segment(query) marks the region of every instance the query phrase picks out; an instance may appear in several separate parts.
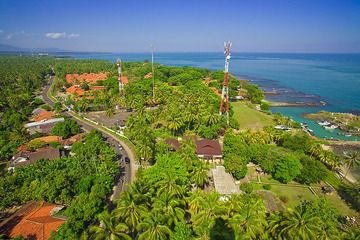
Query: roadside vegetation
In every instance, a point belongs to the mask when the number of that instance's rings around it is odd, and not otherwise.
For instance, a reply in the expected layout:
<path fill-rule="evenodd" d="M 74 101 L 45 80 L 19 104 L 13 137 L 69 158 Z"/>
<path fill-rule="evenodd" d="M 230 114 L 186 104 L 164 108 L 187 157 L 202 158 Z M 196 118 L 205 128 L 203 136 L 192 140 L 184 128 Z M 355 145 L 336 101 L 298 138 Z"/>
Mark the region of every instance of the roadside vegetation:
<path fill-rule="evenodd" d="M 7 161 L 15 154 L 16 148 L 29 139 L 29 137 L 23 125 L 28 119 L 34 109 L 42 104 L 43 104 L 42 100 L 36 97 L 40 89 L 47 81 L 47 77 L 51 72 L 51 66 L 54 62 L 54 58 L 43 57 L 39 58 L 8 56 L 0 56 L 0 141 L 0 165 L 2 165 L 1 169 L 6 166 Z"/>

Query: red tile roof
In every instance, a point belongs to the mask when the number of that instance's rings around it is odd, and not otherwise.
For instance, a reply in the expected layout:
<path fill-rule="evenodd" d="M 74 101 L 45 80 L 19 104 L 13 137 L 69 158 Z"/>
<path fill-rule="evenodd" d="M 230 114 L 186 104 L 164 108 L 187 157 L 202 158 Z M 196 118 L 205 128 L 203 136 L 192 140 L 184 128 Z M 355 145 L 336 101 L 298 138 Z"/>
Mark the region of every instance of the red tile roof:
<path fill-rule="evenodd" d="M 178 150 L 180 147 L 180 142 L 176 139 L 168 138 L 170 139 L 166 139 L 165 142 L 169 145 L 175 150 Z"/>
<path fill-rule="evenodd" d="M 150 72 L 148 73 L 143 77 L 146 79 L 152 78 L 152 72 Z"/>
<path fill-rule="evenodd" d="M 221 147 L 218 141 L 217 140 L 213 140 L 205 139 L 199 140 L 195 138 L 188 137 L 184 137 L 185 139 L 189 139 L 190 138 L 195 143 L 197 156 L 198 155 L 213 156 L 222 155 L 222 152 Z M 179 150 L 181 143 L 176 139 L 166 139 L 165 142 L 169 145 L 175 150 Z"/>
<path fill-rule="evenodd" d="M 31 239 L 44 240 L 49 239 L 51 232 L 56 231 L 59 227 L 61 225 L 65 222 L 65 220 L 51 216 L 54 210 L 60 206 L 58 205 L 46 203 L 43 202 L 40 207 L 31 212 L 22 218 L 18 224 L 13 228 L 12 228 L 10 233 L 10 237 L 22 236 L 27 239 Z"/>
<path fill-rule="evenodd" d="M 128 84 L 129 81 L 127 77 L 125 76 L 121 76 L 121 77 L 120 81 L 124 84 Z"/>
<path fill-rule="evenodd" d="M 93 91 L 102 90 L 106 89 L 105 88 L 105 86 L 90 86 L 89 89 Z"/>
<path fill-rule="evenodd" d="M 213 155 L 211 156 L 218 155 L 222 155 L 222 151 L 219 143 L 217 140 L 213 140 L 203 139 L 204 140 L 199 140 L 195 141 L 196 149 L 198 155 Z"/>
<path fill-rule="evenodd" d="M 107 75 L 108 73 L 104 72 L 106 73 L 92 73 L 74 74 L 66 74 L 66 82 L 70 84 L 85 83 L 83 82 L 90 84 L 96 84 L 97 81 L 107 80 Z"/>
<path fill-rule="evenodd" d="M 62 137 L 58 136 L 46 136 L 42 137 L 36 138 L 30 141 L 30 142 L 35 141 L 41 141 L 47 143 L 56 142 L 60 142 L 62 141 Z"/>
<path fill-rule="evenodd" d="M 77 85 L 74 85 L 66 89 L 67 93 L 70 94 L 75 94 L 75 92 L 78 96 L 82 96 L 84 95 L 84 91 L 81 87 Z"/>
<path fill-rule="evenodd" d="M 85 93 L 86 92 L 102 90 L 106 89 L 105 88 L 104 86 L 91 86 L 89 87 L 89 91 L 85 91 L 78 85 L 74 85 L 66 89 L 67 93 L 70 94 L 75 94 L 75 93 L 80 97 L 82 97 Z M 88 98 L 91 99 L 93 98 Z"/>
<path fill-rule="evenodd" d="M 54 118 L 55 114 L 54 112 L 49 111 L 45 110 L 41 110 L 36 116 L 35 114 L 34 121 L 38 122 L 39 121 L 46 120 Z"/>

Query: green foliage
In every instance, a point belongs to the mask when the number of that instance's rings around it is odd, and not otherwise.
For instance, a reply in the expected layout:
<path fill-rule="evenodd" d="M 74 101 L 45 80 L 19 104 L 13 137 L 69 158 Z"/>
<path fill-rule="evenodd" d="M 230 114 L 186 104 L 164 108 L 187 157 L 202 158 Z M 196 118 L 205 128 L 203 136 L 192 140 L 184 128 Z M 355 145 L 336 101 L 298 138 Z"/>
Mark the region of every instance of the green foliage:
<path fill-rule="evenodd" d="M 51 72 L 50 65 L 54 63 L 54 58 L 37 58 L 27 57 L 5 56 L 0 56 L 0 84 L 1 88 L 0 95 L 0 110 L 1 114 L 0 131 L 0 161 L 8 161 L 15 152 L 17 147 L 28 140 L 28 135 L 23 126 L 25 122 L 31 114 L 32 110 L 40 104 L 40 100 L 35 97 L 35 92 L 41 88 L 45 84 L 47 80 L 46 76 Z"/>
<path fill-rule="evenodd" d="M 327 177 L 328 172 L 326 168 L 322 163 L 311 158 L 307 156 L 303 155 L 300 159 L 302 166 L 303 166 L 300 173 L 296 178 L 297 181 L 303 184 L 310 184 L 317 183 L 321 181 Z"/>
<path fill-rule="evenodd" d="M 80 128 L 75 120 L 69 119 L 65 119 L 65 121 L 56 123 L 52 130 L 52 134 L 55 135 L 60 136 L 64 138 L 68 138 L 80 132 Z"/>
<path fill-rule="evenodd" d="M 238 180 L 246 176 L 247 170 L 246 162 L 241 156 L 234 154 L 227 154 L 225 158 L 224 156 L 224 166 L 227 172 L 228 172 L 234 176 Z"/>
<path fill-rule="evenodd" d="M 85 83 L 83 83 L 82 85 L 81 83 L 81 88 L 85 91 L 89 90 L 89 85 Z"/>
<path fill-rule="evenodd" d="M 269 111 L 270 109 L 270 104 L 268 102 L 262 101 L 260 106 L 261 110 L 265 111 Z"/>
<path fill-rule="evenodd" d="M 263 91 L 256 85 L 247 83 L 242 87 L 245 88 L 247 91 L 247 95 L 251 102 L 254 103 L 260 104 L 261 102 L 264 98 L 264 94 Z"/>
<path fill-rule="evenodd" d="M 245 183 L 240 185 L 240 189 L 244 192 L 248 194 L 252 193 L 254 189 L 254 187 L 252 183 Z"/>
<path fill-rule="evenodd" d="M 178 223 L 180 224 L 176 224 L 175 227 L 174 231 L 170 236 L 170 240 L 189 240 L 194 239 L 192 229 L 191 231 L 191 226 L 187 224 L 183 223 Z"/>
<path fill-rule="evenodd" d="M 74 150 L 75 156 L 50 161 L 46 160 L 41 160 L 31 165 L 16 169 L 15 173 L 8 173 L 5 177 L 0 179 L 0 198 L 2 199 L 0 207 L 2 209 L 15 204 L 21 204 L 31 200 L 44 200 L 48 202 L 66 204 L 68 207 L 65 212 L 67 219 L 66 223 L 62 225 L 55 239 L 77 239 L 81 232 L 86 228 L 89 223 L 93 222 L 95 215 L 101 211 L 105 204 L 105 198 L 111 191 L 115 176 L 118 171 L 116 164 L 113 160 L 115 156 L 114 151 L 103 142 L 100 134 L 96 132 L 92 132 L 85 137 L 85 144 L 79 143 L 74 144 Z"/>
<path fill-rule="evenodd" d="M 308 150 L 310 148 L 312 141 L 309 136 L 305 133 L 304 132 L 300 132 L 293 135 L 286 135 L 283 141 L 282 147 L 288 148 L 294 151 L 300 151 L 304 152 Z"/>
<path fill-rule="evenodd" d="M 263 184 L 263 189 L 267 190 L 271 190 L 271 185 L 269 184 L 265 184 L 264 186 Z"/>
<path fill-rule="evenodd" d="M 275 165 L 274 178 L 282 182 L 287 183 L 291 181 L 297 176 L 300 174 L 301 164 L 299 160 L 296 156 L 290 155 L 285 155 L 278 159 L 278 160 Z"/>

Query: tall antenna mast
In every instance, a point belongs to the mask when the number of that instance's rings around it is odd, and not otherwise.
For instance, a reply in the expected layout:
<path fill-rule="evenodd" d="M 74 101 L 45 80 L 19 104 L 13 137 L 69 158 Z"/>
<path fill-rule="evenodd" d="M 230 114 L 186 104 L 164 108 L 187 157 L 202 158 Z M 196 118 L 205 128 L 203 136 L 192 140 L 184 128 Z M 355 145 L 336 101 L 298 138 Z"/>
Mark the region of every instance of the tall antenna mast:
<path fill-rule="evenodd" d="M 152 55 L 152 72 L 153 86 L 152 85 L 153 89 L 153 94 L 152 98 L 154 104 L 155 102 L 155 87 L 154 72 L 154 50 L 153 45 L 151 45 Z"/>
<path fill-rule="evenodd" d="M 224 79 L 221 97 L 220 111 L 220 115 L 222 115 L 224 112 L 224 108 L 225 106 L 225 111 L 227 123 L 228 126 L 229 124 L 229 98 L 228 81 L 229 77 L 228 76 L 229 63 L 231 56 L 230 49 L 232 45 L 232 43 L 228 41 L 229 42 L 224 42 L 224 46 L 225 64 Z"/>
<path fill-rule="evenodd" d="M 121 59 L 118 58 L 116 62 L 116 64 L 118 68 L 118 74 L 119 90 L 119 91 L 120 96 L 124 88 L 124 85 L 121 79 Z"/>

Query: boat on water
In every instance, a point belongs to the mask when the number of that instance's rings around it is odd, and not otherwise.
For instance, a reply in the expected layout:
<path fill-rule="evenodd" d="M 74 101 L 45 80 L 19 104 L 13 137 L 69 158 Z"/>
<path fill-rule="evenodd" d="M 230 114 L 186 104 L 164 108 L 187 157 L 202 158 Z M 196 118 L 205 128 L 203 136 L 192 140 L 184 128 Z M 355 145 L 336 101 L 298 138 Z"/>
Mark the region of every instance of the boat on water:
<path fill-rule="evenodd" d="M 327 121 L 322 121 L 324 122 L 319 122 L 317 123 L 321 126 L 327 126 L 331 124 L 331 123 Z"/>
<path fill-rule="evenodd" d="M 339 127 L 335 125 L 331 125 L 329 126 L 325 126 L 323 127 L 327 130 L 333 130 Z"/>

